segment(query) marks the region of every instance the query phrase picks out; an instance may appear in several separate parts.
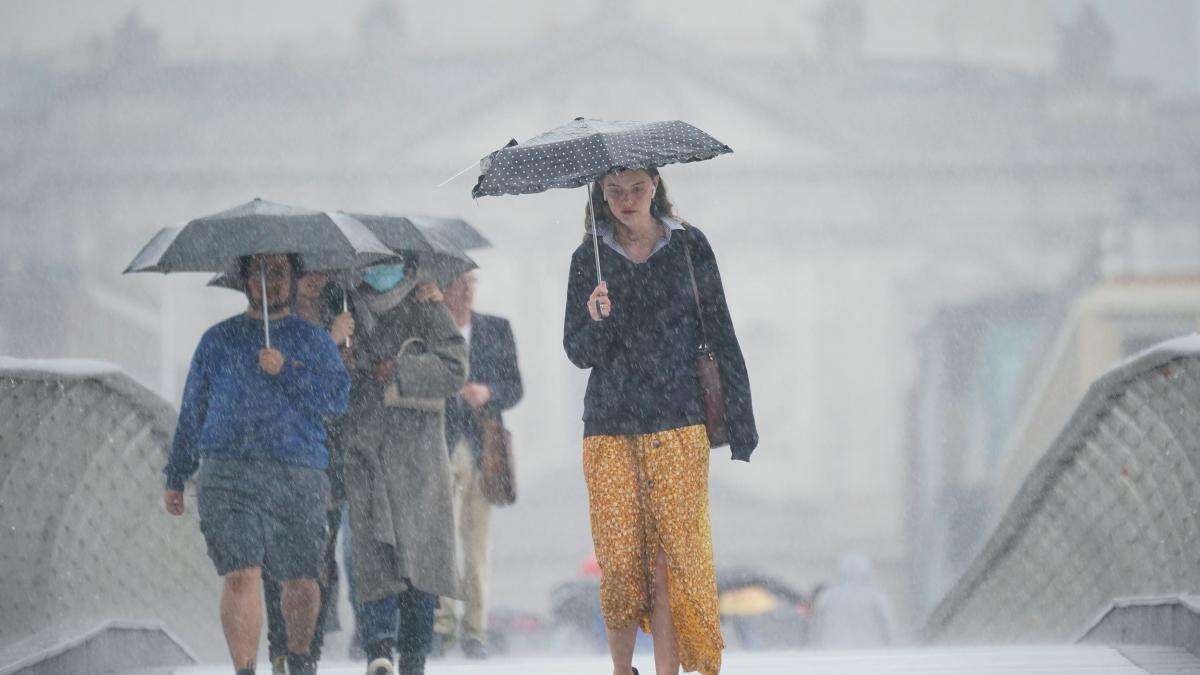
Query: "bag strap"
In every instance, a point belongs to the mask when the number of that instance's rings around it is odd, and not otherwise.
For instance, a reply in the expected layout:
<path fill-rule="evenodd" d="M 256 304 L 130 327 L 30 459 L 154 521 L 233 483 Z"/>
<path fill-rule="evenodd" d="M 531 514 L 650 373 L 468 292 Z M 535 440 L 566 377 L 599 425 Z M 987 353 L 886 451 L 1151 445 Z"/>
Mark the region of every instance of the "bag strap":
<path fill-rule="evenodd" d="M 702 345 L 704 349 L 711 349 L 710 345 L 702 308 L 699 290 L 694 270 L 694 266 L 690 252 L 689 238 L 691 229 L 686 223 L 681 223 L 684 229 L 683 239 L 685 251 L 685 258 L 687 265 L 701 332 Z"/>
<path fill-rule="evenodd" d="M 409 348 L 415 345 L 425 345 L 426 343 L 424 339 L 414 336 L 406 339 L 401 345 L 397 353 L 397 356 L 404 356 L 409 350 Z"/>

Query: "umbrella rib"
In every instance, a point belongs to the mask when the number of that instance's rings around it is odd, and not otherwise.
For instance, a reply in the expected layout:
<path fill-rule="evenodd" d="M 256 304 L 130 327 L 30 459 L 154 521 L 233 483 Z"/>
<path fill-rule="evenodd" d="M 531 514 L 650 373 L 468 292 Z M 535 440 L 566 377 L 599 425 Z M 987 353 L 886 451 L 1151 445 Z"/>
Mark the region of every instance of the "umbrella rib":
<path fill-rule="evenodd" d="M 438 188 L 443 187 L 461 176 L 480 164 L 480 161 L 477 160 L 461 170 L 457 173 L 436 186 Z"/>

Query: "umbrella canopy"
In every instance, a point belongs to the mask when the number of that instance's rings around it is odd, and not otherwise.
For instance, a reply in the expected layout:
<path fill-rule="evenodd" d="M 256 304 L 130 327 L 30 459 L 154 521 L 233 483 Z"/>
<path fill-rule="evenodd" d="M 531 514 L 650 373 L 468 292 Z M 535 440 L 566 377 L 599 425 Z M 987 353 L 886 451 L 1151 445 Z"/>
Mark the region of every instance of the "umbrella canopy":
<path fill-rule="evenodd" d="M 461 233 L 464 226 L 472 232 L 475 231 L 464 220 L 417 216 L 359 214 L 350 214 L 362 223 L 383 242 L 397 252 L 409 254 L 415 261 L 418 271 L 443 288 L 468 271 L 478 267 L 477 263 L 456 243 L 455 232 Z M 420 227 L 421 222 L 428 227 Z"/>
<path fill-rule="evenodd" d="M 571 122 L 521 143 L 513 142 L 481 159 L 481 174 L 472 191 L 473 197 L 538 193 L 553 188 L 573 188 L 586 185 L 610 172 L 710 159 L 719 155 L 732 152 L 731 148 L 696 127 L 678 120 L 654 122 L 608 121 L 577 118 Z"/>
<path fill-rule="evenodd" d="M 461 218 L 411 215 L 406 217 L 421 230 L 431 240 L 438 239 L 463 251 L 467 251 L 492 247 L 492 243 L 475 228 Z"/>
<path fill-rule="evenodd" d="M 415 262 L 418 272 L 441 287 L 445 287 L 464 273 L 479 266 L 448 236 L 441 231 L 428 232 L 416 225 L 410 217 L 395 215 L 361 214 L 336 214 L 347 215 L 364 226 L 395 255 L 403 256 Z M 334 272 L 334 280 L 343 288 L 357 285 L 360 279 L 348 266 L 331 266 L 311 265 L 306 262 L 306 269 Z M 238 274 L 230 270 L 213 277 L 207 285 L 242 291 L 244 287 Z M 427 218 L 433 227 L 454 219 Z M 465 221 L 457 221 L 469 228 Z"/>
<path fill-rule="evenodd" d="M 363 224 L 346 214 L 315 211 L 256 199 L 234 208 L 190 221 L 181 228 L 163 228 L 138 254 L 124 272 L 222 272 L 231 270 L 237 258 L 248 255 L 293 253 L 300 255 L 306 267 L 317 269 L 351 268 L 392 257 L 393 253 Z"/>
<path fill-rule="evenodd" d="M 173 227 L 163 227 L 139 252 L 125 270 L 125 273 L 136 271 L 153 271 L 157 272 L 164 271 L 160 266 L 162 256 L 182 230 L 182 225 Z"/>
<path fill-rule="evenodd" d="M 137 255 L 124 272 L 224 272 L 232 270 L 238 258 L 250 255 L 279 254 L 299 254 L 304 264 L 317 269 L 350 268 L 393 257 L 393 253 L 361 223 L 343 213 L 332 214 L 255 199 L 234 208 L 190 221 L 181 228 L 163 228 Z M 266 346 L 271 347 L 269 312 L 263 311 L 263 322 Z M 267 291 L 265 270 L 261 270 L 264 304 Z"/>

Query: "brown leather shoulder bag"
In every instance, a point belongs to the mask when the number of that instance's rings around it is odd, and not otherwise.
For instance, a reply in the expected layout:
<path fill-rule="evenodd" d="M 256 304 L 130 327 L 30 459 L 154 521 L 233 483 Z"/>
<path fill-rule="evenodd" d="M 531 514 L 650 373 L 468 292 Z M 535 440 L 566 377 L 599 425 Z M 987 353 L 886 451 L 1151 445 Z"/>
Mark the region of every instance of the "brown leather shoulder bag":
<path fill-rule="evenodd" d="M 709 339 L 689 245 L 690 228 L 685 224 L 683 238 L 688 270 L 700 328 L 701 340 L 695 362 L 695 368 L 705 414 L 707 433 L 711 448 L 717 448 L 729 444 L 726 422 L 726 406 L 717 357 Z"/>
<path fill-rule="evenodd" d="M 473 416 L 482 436 L 482 491 L 486 502 L 496 506 L 505 506 L 513 504 L 517 498 L 512 436 L 497 417 L 474 410 Z"/>

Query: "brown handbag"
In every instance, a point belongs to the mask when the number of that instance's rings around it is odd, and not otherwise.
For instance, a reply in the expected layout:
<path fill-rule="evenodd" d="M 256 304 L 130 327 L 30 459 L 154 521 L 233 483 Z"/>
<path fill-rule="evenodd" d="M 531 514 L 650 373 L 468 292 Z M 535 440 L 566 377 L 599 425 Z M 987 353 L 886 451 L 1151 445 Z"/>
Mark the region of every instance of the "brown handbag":
<path fill-rule="evenodd" d="M 499 420 L 475 410 L 472 414 L 481 434 L 482 448 L 481 466 L 482 474 L 482 489 L 485 500 L 496 506 L 505 506 L 513 504 L 516 500 L 515 476 L 512 445 L 512 435 Z"/>
<path fill-rule="evenodd" d="M 726 421 L 726 409 L 724 393 L 716 354 L 709 341 L 688 241 L 691 236 L 685 224 L 683 240 L 688 269 L 701 332 L 701 341 L 695 363 L 695 367 L 706 420 L 705 425 L 711 448 L 718 448 L 729 443 Z"/>

